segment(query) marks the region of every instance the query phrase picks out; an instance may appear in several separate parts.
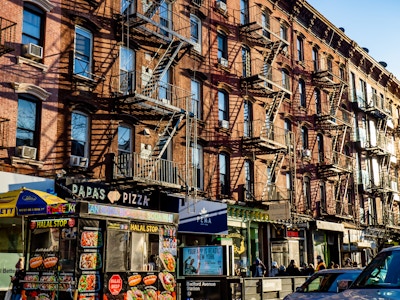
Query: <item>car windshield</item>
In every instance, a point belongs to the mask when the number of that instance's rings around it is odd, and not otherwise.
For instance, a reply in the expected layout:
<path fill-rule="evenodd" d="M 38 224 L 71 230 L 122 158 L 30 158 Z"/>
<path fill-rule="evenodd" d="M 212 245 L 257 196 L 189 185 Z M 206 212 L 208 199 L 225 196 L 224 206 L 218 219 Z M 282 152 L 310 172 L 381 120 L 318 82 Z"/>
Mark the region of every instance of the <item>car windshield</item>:
<path fill-rule="evenodd" d="M 354 282 L 351 288 L 389 288 L 391 289 L 396 288 L 400 288 L 400 251 L 384 251 L 379 253 Z"/>
<path fill-rule="evenodd" d="M 329 272 L 314 274 L 310 279 L 305 282 L 301 288 L 301 292 L 328 292 L 337 293 L 338 291 L 337 282 L 340 280 L 354 280 L 358 276 L 361 271 L 356 271 L 350 272 L 341 273 L 337 272 L 333 273 L 327 273 Z"/>

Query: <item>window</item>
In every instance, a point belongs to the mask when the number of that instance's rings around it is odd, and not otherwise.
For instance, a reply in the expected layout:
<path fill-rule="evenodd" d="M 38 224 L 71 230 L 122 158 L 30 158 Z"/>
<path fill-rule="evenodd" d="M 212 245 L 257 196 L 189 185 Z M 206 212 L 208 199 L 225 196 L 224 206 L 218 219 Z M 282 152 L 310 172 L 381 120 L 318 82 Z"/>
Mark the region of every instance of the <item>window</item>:
<path fill-rule="evenodd" d="M 29 3 L 24 2 L 24 7 L 23 15 L 22 34 L 22 44 L 26 44 L 30 43 L 41 46 L 43 45 L 43 32 L 44 16 L 45 18 L 44 12 L 37 7 Z"/>
<path fill-rule="evenodd" d="M 75 31 L 75 42 L 74 65 L 74 74 L 75 74 L 89 78 L 92 78 L 92 49 L 93 37 L 91 32 L 79 26 L 76 26 Z"/>
<path fill-rule="evenodd" d="M 203 147 L 200 145 L 196 145 L 196 147 L 192 147 L 192 162 L 194 170 L 194 175 L 195 177 L 193 178 L 194 184 L 195 187 L 200 190 L 203 190 L 203 181 L 204 177 L 203 170 Z"/>
<path fill-rule="evenodd" d="M 126 47 L 121 47 L 120 50 L 120 92 L 124 94 L 125 95 L 131 94 L 133 92 L 134 88 L 134 70 L 135 58 L 135 54 L 133 50 Z"/>
<path fill-rule="evenodd" d="M 196 16 L 192 14 L 190 15 L 191 31 L 191 41 L 195 43 L 194 50 L 198 51 L 197 52 L 201 53 L 201 20 Z"/>
<path fill-rule="evenodd" d="M 311 180 L 309 176 L 304 176 L 303 181 L 303 188 L 305 204 L 305 208 L 308 210 L 309 209 L 311 209 Z"/>
<path fill-rule="evenodd" d="M 220 153 L 219 156 L 219 168 L 220 190 L 220 194 L 223 195 L 229 195 L 230 191 L 229 172 L 229 163 L 230 159 L 228 154 L 224 153 Z"/>
<path fill-rule="evenodd" d="M 218 31 L 217 39 L 218 41 L 218 56 L 219 62 L 221 62 L 221 58 L 226 59 L 228 58 L 227 43 L 227 35 L 224 33 L 220 31 Z"/>
<path fill-rule="evenodd" d="M 288 26 L 286 24 L 282 23 L 280 26 L 280 38 L 284 40 L 285 41 L 289 40 L 288 39 L 288 33 L 287 35 L 288 30 Z"/>
<path fill-rule="evenodd" d="M 318 162 L 320 163 L 324 161 L 324 147 L 323 136 L 320 132 L 318 135 L 317 133 L 317 138 L 318 154 Z"/>
<path fill-rule="evenodd" d="M 220 90 L 218 92 L 218 106 L 219 112 L 218 116 L 220 121 L 223 120 L 229 121 L 229 113 L 228 108 L 229 110 L 228 96 L 227 92 Z"/>
<path fill-rule="evenodd" d="M 243 46 L 242 49 L 242 73 L 244 78 L 251 76 L 251 62 L 250 51 L 249 47 L 245 46 Z"/>
<path fill-rule="evenodd" d="M 244 137 L 252 137 L 252 129 L 253 113 L 252 102 L 245 100 L 244 103 Z"/>
<path fill-rule="evenodd" d="M 282 85 L 285 89 L 290 90 L 290 79 L 288 70 L 284 69 L 282 69 Z"/>
<path fill-rule="evenodd" d="M 298 61 L 302 62 L 303 60 L 304 62 L 304 54 L 303 37 L 299 37 L 301 36 L 297 37 L 297 57 Z"/>
<path fill-rule="evenodd" d="M 194 115 L 196 117 L 199 119 L 201 119 L 201 84 L 199 81 L 191 79 L 191 84 L 192 104 L 191 111 Z"/>
<path fill-rule="evenodd" d="M 88 144 L 88 138 L 89 121 L 88 116 L 80 112 L 73 112 L 71 118 L 71 137 L 72 141 L 71 150 L 71 155 L 82 157 L 88 157 L 88 151 L 89 153 Z"/>
<path fill-rule="evenodd" d="M 130 169 L 131 163 L 130 154 L 131 156 L 132 150 L 132 129 L 129 127 L 125 125 L 120 125 L 118 128 L 118 172 L 119 174 L 128 176 L 131 175 Z"/>
<path fill-rule="evenodd" d="M 271 38 L 270 33 L 270 13 L 268 11 L 264 11 L 261 16 L 262 19 L 261 20 L 262 23 L 261 24 L 263 28 L 263 33 L 264 37 L 268 38 L 269 39 Z"/>
<path fill-rule="evenodd" d="M 309 149 L 308 140 L 308 130 L 304 125 L 303 127 L 302 125 L 301 130 L 302 146 L 304 150 L 307 149 Z"/>
<path fill-rule="evenodd" d="M 39 118 L 38 113 L 39 113 L 38 102 L 34 98 L 26 96 L 20 96 L 18 100 L 18 115 L 17 119 L 16 140 L 16 146 L 25 146 L 38 147 L 38 138 L 40 131 L 38 122 Z"/>
<path fill-rule="evenodd" d="M 326 207 L 326 185 L 324 181 L 320 181 L 319 187 L 320 191 L 320 210 L 324 212 L 327 210 Z"/>
<path fill-rule="evenodd" d="M 315 47 L 314 47 L 312 51 L 312 57 L 314 69 L 314 72 L 318 72 L 319 70 L 319 49 Z"/>
<path fill-rule="evenodd" d="M 240 0 L 240 23 L 241 25 L 250 23 L 249 22 L 249 13 L 248 0 Z"/>
<path fill-rule="evenodd" d="M 253 200 L 254 196 L 254 176 L 253 163 L 249 160 L 245 160 L 244 164 L 245 178 L 245 187 L 244 185 L 245 191 L 243 192 L 245 192 L 244 196 L 245 200 Z"/>
<path fill-rule="evenodd" d="M 300 102 L 300 106 L 304 108 L 306 107 L 306 88 L 305 83 L 303 79 L 300 79 L 299 82 L 299 92 Z"/>
<path fill-rule="evenodd" d="M 356 102 L 357 101 L 357 97 L 356 82 L 356 78 L 354 73 L 352 71 L 350 74 L 350 84 L 351 100 L 352 102 Z"/>
<path fill-rule="evenodd" d="M 170 69 L 166 70 L 164 76 L 160 79 L 159 84 L 159 88 L 158 95 L 160 100 L 164 102 L 170 103 L 171 99 L 171 94 L 170 89 L 171 87 L 169 83 L 170 75 L 170 71 L 168 70 Z"/>
<path fill-rule="evenodd" d="M 322 113 L 321 95 L 321 94 L 319 89 L 315 89 L 314 92 L 314 96 L 315 104 L 316 114 L 319 115 Z"/>
<path fill-rule="evenodd" d="M 160 25 L 166 28 L 170 28 L 171 27 L 171 23 L 170 18 L 171 20 L 170 13 L 170 3 L 169 5 L 166 1 L 162 1 L 160 5 L 159 11 Z M 162 28 L 160 28 L 160 33 L 165 36 L 169 36 L 169 32 L 166 30 Z"/>

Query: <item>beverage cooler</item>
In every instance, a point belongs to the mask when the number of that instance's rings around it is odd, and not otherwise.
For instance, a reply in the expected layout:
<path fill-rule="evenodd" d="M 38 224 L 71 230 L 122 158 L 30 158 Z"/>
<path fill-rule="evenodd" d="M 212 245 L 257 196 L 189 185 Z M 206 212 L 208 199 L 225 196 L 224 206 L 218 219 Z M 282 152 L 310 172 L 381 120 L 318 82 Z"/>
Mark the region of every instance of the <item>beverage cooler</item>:
<path fill-rule="evenodd" d="M 82 210 L 87 212 L 74 216 L 51 218 L 29 218 L 27 222 L 26 247 L 26 273 L 23 286 L 23 299 L 29 300 L 37 297 L 41 300 L 60 299 L 98 300 L 117 299 L 122 300 L 145 299 L 152 299 L 169 300 L 176 299 L 176 262 L 177 248 L 175 216 L 167 213 L 128 209 L 118 209 L 92 204 L 97 206 L 91 210 L 90 205 Z"/>

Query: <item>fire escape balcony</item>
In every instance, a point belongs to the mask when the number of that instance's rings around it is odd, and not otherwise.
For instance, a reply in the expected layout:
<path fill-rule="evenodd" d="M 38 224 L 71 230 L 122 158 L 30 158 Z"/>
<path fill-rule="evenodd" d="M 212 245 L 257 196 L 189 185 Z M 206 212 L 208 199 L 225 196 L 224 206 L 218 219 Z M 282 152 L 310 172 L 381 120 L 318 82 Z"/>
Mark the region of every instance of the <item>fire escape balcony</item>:
<path fill-rule="evenodd" d="M 319 87 L 324 88 L 334 88 L 338 86 L 347 86 L 346 82 L 342 80 L 342 71 L 338 63 L 329 58 L 325 58 L 318 61 L 318 65 L 314 64 L 314 70 L 312 73 L 312 80 L 313 84 Z"/>
<path fill-rule="evenodd" d="M 352 173 L 354 168 L 354 158 L 346 155 L 337 151 L 333 151 L 329 153 L 319 153 L 317 168 L 317 172 L 319 177 L 327 178 L 346 173 Z"/>
<path fill-rule="evenodd" d="M 316 123 L 318 127 L 324 130 L 337 129 L 340 127 L 345 128 L 350 128 L 353 126 L 352 122 L 353 116 L 352 112 L 348 111 L 342 107 L 338 107 L 335 112 L 331 110 L 329 111 L 322 111 L 316 114 L 315 117 Z"/>
<path fill-rule="evenodd" d="M 241 87 L 252 95 L 260 97 L 271 97 L 277 93 L 281 92 L 285 93 L 285 96 L 289 96 L 292 94 L 290 90 L 289 79 L 285 81 L 283 78 L 281 70 L 271 67 L 271 65 L 264 60 L 260 59 L 251 60 L 251 71 L 245 73 L 241 79 Z"/>
<path fill-rule="evenodd" d="M 119 154 L 115 161 L 114 168 L 115 179 L 119 179 L 130 180 L 138 184 L 144 184 L 148 186 L 160 186 L 166 188 L 180 190 L 185 185 L 184 178 L 184 166 L 172 161 L 149 156 L 149 154 L 142 150 L 142 153 L 123 154 Z"/>
<path fill-rule="evenodd" d="M 274 154 L 278 152 L 286 152 L 288 148 L 287 144 L 288 140 L 288 134 L 286 130 L 267 123 L 260 120 L 255 121 L 243 123 L 237 123 L 239 136 L 242 136 L 242 146 L 245 151 L 251 152 L 259 155 L 268 154 Z"/>
<path fill-rule="evenodd" d="M 114 82 L 118 82 L 118 91 L 115 95 L 115 99 L 120 110 L 126 112 L 130 112 L 134 111 L 136 117 L 140 118 L 140 116 L 147 117 L 151 119 L 157 119 L 158 117 L 174 113 L 182 114 L 190 110 L 190 103 L 191 95 L 190 91 L 183 89 L 178 86 L 161 81 L 150 82 L 153 74 L 149 72 L 144 72 L 137 71 L 133 72 L 121 73 Z"/>
<path fill-rule="evenodd" d="M 373 140 L 371 137 L 366 141 L 365 146 L 365 150 L 372 154 L 377 155 L 384 155 L 393 154 L 394 156 L 394 149 L 391 149 L 393 145 L 392 140 L 392 138 L 386 135 L 386 133 L 381 131 L 377 131 L 375 136 Z"/>
<path fill-rule="evenodd" d="M 385 172 L 381 172 L 381 174 L 379 174 L 379 180 L 378 178 L 374 180 L 373 178 L 368 182 L 365 188 L 367 192 L 374 194 L 391 193 L 398 193 L 398 180 L 397 176 L 395 176 L 387 174 L 382 174 Z"/>
<path fill-rule="evenodd" d="M 388 102 L 374 94 L 370 95 L 368 95 L 368 99 L 365 106 L 365 111 L 370 114 L 377 118 L 384 119 L 391 117 L 390 107 Z"/>
<path fill-rule="evenodd" d="M 234 11 L 234 17 L 239 20 L 240 19 L 241 24 L 239 27 L 239 33 L 242 38 L 254 46 L 261 47 L 260 51 L 266 58 L 270 57 L 266 60 L 272 62 L 278 53 L 285 50 L 289 47 L 289 43 L 280 33 L 280 21 L 271 17 L 267 23 L 268 16 L 261 5 L 257 4 L 249 8 L 245 17 L 242 11 Z"/>
<path fill-rule="evenodd" d="M 119 21 L 123 24 L 125 30 L 131 34 L 142 43 L 150 44 L 157 47 L 163 44 L 168 45 L 171 39 L 177 39 L 185 42 L 186 46 L 192 45 L 190 38 L 190 23 L 188 18 L 179 13 L 177 13 L 163 5 L 164 0 L 146 1 L 134 1 L 130 3 L 119 17 Z"/>
<path fill-rule="evenodd" d="M 17 23 L 8 20 L 4 18 L 0 17 L 0 56 L 4 55 L 11 52 L 15 50 L 14 46 L 16 41 L 16 27 Z"/>

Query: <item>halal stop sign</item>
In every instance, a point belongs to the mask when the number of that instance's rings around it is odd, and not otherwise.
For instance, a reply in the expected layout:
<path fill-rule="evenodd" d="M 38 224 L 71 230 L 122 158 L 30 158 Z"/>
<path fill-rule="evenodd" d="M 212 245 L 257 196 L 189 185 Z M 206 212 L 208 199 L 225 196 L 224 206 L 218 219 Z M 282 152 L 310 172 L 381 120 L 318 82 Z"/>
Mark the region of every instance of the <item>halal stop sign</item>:
<path fill-rule="evenodd" d="M 119 274 L 115 274 L 111 276 L 109 280 L 108 285 L 109 290 L 112 295 L 117 295 L 121 292 L 123 283 L 122 279 Z"/>

